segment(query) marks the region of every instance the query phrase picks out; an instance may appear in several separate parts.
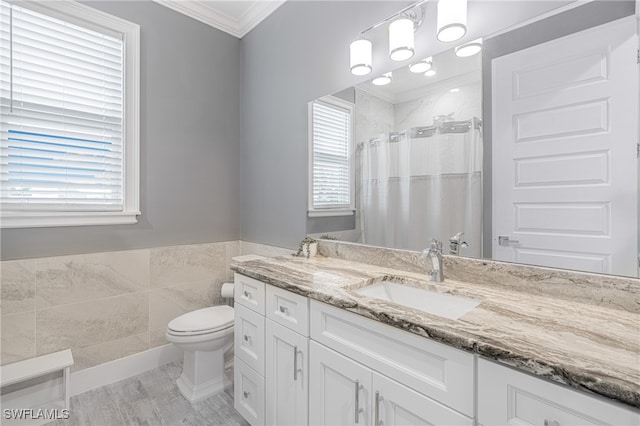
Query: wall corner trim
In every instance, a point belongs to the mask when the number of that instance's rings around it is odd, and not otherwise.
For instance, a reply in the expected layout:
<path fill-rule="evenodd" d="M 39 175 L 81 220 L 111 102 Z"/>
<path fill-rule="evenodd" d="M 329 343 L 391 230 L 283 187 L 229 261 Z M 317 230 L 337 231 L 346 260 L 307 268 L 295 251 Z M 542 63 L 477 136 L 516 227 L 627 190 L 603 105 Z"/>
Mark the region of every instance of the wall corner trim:
<path fill-rule="evenodd" d="M 154 348 L 95 366 L 75 372 L 71 374 L 71 388 L 70 395 L 73 396 L 134 376 L 159 367 L 165 364 L 182 360 L 184 351 L 172 344 L 167 344 L 162 346 Z"/>

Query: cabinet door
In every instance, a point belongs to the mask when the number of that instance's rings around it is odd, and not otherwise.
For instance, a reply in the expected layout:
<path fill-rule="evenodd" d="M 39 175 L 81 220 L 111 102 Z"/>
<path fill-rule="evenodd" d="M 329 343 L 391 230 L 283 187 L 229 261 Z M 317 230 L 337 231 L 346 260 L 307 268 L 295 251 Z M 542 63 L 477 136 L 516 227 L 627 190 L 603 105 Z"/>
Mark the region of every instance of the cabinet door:
<path fill-rule="evenodd" d="M 258 374 L 249 366 L 236 356 L 234 359 L 234 407 L 248 423 L 254 426 L 264 425 L 264 416 L 265 412 L 264 405 L 264 380 L 262 376 Z"/>
<path fill-rule="evenodd" d="M 310 340 L 310 381 L 314 385 L 310 388 L 309 409 L 309 423 L 313 425 L 371 425 L 371 370 L 334 351 Z"/>
<path fill-rule="evenodd" d="M 266 320 L 266 366 L 265 370 L 266 390 L 266 419 L 268 425 L 294 425 L 300 426 L 308 424 L 308 387 L 309 383 L 308 362 L 308 339 L 270 320 Z"/>
<path fill-rule="evenodd" d="M 311 300 L 310 333 L 311 338 L 382 374 L 399 382 L 470 417 L 474 416 L 474 370 L 473 355 L 434 341 L 317 301 Z"/>
<path fill-rule="evenodd" d="M 399 383 L 373 372 L 373 426 L 383 425 L 387 426 L 406 425 L 454 425 L 459 426 L 466 425 L 473 426 L 473 419 L 465 416 Z"/>
<path fill-rule="evenodd" d="M 306 337 L 309 335 L 309 300 L 308 298 L 268 284 L 266 294 L 266 317 L 271 320 L 284 326 Z"/>
<path fill-rule="evenodd" d="M 236 305 L 235 310 L 234 339 L 234 354 L 241 359 L 258 373 L 264 376 L 264 349 L 265 327 L 265 317 L 241 305 Z"/>
<path fill-rule="evenodd" d="M 236 303 L 242 305 L 263 316 L 265 315 L 265 283 L 255 279 L 236 273 L 234 274 L 234 299 Z"/>
<path fill-rule="evenodd" d="M 487 425 L 532 425 L 536 426 L 549 425 L 574 426 L 616 425 L 640 425 L 640 412 L 631 407 L 627 408 L 570 388 L 535 377 L 483 359 L 478 360 L 478 421 Z"/>

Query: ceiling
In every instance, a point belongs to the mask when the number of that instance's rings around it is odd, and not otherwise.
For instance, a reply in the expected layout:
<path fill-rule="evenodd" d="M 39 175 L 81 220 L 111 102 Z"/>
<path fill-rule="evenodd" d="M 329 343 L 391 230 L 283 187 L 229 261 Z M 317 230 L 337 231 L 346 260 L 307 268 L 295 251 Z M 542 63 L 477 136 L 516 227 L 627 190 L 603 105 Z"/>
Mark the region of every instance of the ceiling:
<path fill-rule="evenodd" d="M 158 3 L 230 34 L 240 39 L 283 4 L 286 0 L 153 0 Z M 569 3 L 585 3 L 592 0 L 517 0 L 513 1 L 505 0 L 469 0 L 468 10 L 469 22 L 474 23 L 475 30 L 469 27 L 470 32 L 485 36 L 495 32 L 496 28 L 495 23 L 504 21 L 511 24 L 524 21 L 546 13 Z M 424 7 L 427 18 L 424 27 L 435 26 L 436 6 L 437 1 L 429 1 Z M 398 0 L 400 5 L 408 3 L 402 0 Z M 503 28 L 508 25 L 497 26 Z"/>
<path fill-rule="evenodd" d="M 241 38 L 283 4 L 287 0 L 242 0 L 224 1 L 202 0 L 153 0 L 158 3 L 239 38 Z"/>

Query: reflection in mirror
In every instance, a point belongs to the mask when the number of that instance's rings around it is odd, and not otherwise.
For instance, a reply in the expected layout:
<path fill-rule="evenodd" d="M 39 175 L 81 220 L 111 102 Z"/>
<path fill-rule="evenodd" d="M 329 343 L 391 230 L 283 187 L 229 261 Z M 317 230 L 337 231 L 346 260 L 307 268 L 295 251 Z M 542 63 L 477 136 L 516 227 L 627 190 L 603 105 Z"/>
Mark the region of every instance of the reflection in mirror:
<path fill-rule="evenodd" d="M 423 250 L 431 237 L 445 242 L 461 232 L 464 244 L 459 254 L 481 257 L 482 221 L 482 133 L 481 110 L 481 55 L 459 58 L 451 50 L 433 57 L 431 73 L 414 73 L 406 66 L 393 71 L 390 82 L 384 86 L 376 85 L 379 81 L 375 79 L 355 87 L 356 121 L 356 194 L 359 206 L 357 219 L 361 232 L 360 243 L 414 250 Z"/>
<path fill-rule="evenodd" d="M 379 87 L 371 82 L 387 70 L 376 70 L 369 81 L 349 89 L 349 99 L 355 103 L 356 229 L 351 240 L 372 245 L 417 250 L 425 249 L 433 237 L 443 242 L 444 253 L 627 276 L 638 276 L 640 229 L 638 217 L 640 177 L 637 158 L 639 122 L 639 70 L 637 66 L 637 22 L 633 2 L 591 2 L 585 5 L 565 5 L 556 16 L 549 2 L 471 2 L 469 25 L 485 25 L 489 15 L 494 28 L 482 27 L 484 33 L 507 27 L 500 12 L 522 12 L 519 18 L 532 20 L 484 39 L 483 54 L 459 59 L 452 50 L 433 56 L 431 76 L 408 71 L 411 64 L 427 58 L 417 56 L 389 74 L 388 84 Z M 542 11 L 531 9 L 549 4 L 547 18 L 535 19 Z M 482 35 L 476 31 L 465 43 Z M 482 87 L 492 89 L 482 94 Z"/>

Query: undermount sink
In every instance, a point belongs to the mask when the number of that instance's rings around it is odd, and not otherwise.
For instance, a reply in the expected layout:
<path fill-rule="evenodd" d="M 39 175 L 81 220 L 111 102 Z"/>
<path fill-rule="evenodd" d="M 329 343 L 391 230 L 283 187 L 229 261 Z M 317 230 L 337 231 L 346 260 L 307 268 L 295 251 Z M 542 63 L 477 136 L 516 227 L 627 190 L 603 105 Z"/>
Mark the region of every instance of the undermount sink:
<path fill-rule="evenodd" d="M 464 297 L 441 293 L 421 288 L 414 287 L 396 282 L 387 280 L 382 280 L 353 291 L 357 294 L 394 303 L 431 314 L 455 320 L 460 318 L 480 304 L 480 301 Z"/>

